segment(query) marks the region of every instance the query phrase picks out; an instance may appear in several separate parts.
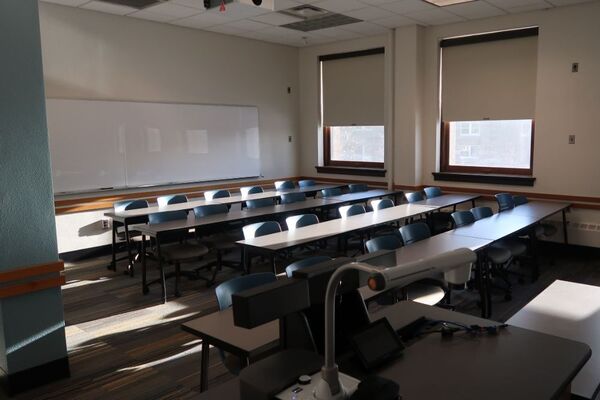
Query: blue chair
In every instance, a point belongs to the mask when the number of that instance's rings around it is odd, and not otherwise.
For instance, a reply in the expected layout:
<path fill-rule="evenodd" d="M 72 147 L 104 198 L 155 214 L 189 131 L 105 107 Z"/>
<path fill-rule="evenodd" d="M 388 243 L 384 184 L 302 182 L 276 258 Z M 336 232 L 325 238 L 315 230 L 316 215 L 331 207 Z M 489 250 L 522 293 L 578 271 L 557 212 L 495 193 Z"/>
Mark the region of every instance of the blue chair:
<path fill-rule="evenodd" d="M 219 309 L 222 311 L 232 306 L 232 295 L 239 293 L 243 291 L 271 283 L 276 281 L 276 277 L 274 273 L 264 272 L 245 275 L 234 278 L 222 283 L 215 288 L 215 292 Z M 246 364 L 250 363 L 247 359 L 240 363 L 239 356 L 226 354 L 222 349 L 218 349 L 221 360 L 223 363 L 232 374 L 237 375 L 241 369 L 241 364 Z"/>
<path fill-rule="evenodd" d="M 316 184 L 314 180 L 300 180 L 299 182 L 298 180 L 298 185 L 300 188 L 304 188 L 309 187 L 317 185 Z"/>
<path fill-rule="evenodd" d="M 371 206 L 373 210 L 380 210 L 382 209 L 394 207 L 394 204 L 393 200 L 389 199 L 377 199 L 379 200 L 374 200 L 371 202 Z"/>
<path fill-rule="evenodd" d="M 369 240 L 365 243 L 368 252 L 371 253 L 382 250 L 394 250 L 400 248 L 402 245 L 402 241 L 395 235 L 384 235 Z"/>
<path fill-rule="evenodd" d="M 352 216 L 362 214 L 364 214 L 366 211 L 364 206 L 359 204 L 352 204 L 354 205 L 342 206 L 338 208 L 339 213 L 342 218 L 346 218 Z"/>
<path fill-rule="evenodd" d="M 476 221 L 484 218 L 491 217 L 493 214 L 493 210 L 489 207 L 479 206 L 481 207 L 475 207 L 470 210 L 474 217 Z"/>
<path fill-rule="evenodd" d="M 157 198 L 157 202 L 160 208 L 169 205 L 184 203 L 188 202 L 188 199 L 186 195 L 181 195 L 177 194 L 179 195 L 171 195 L 161 196 Z"/>
<path fill-rule="evenodd" d="M 471 211 L 457 211 L 453 213 L 452 212 L 451 217 L 454 223 L 454 226 L 457 228 L 471 224 L 475 222 L 475 218 Z"/>
<path fill-rule="evenodd" d="M 149 218 L 146 215 L 127 219 L 127 223 L 122 224 L 113 220 L 113 227 L 112 232 L 113 236 L 113 240 L 116 244 L 118 239 L 125 242 L 128 254 L 124 257 L 116 258 L 115 249 L 113 249 L 113 257 L 110 268 L 116 272 L 116 262 L 126 259 L 128 260 L 128 269 L 130 277 L 134 277 L 134 265 L 141 255 L 141 241 L 144 239 L 139 231 L 129 231 L 129 225 L 147 223 Z M 149 208 L 148 200 L 136 199 L 134 200 L 126 200 L 115 202 L 113 206 L 115 212 L 120 212 L 138 209 Z M 136 244 L 136 254 L 132 255 L 132 242 Z"/>
<path fill-rule="evenodd" d="M 246 195 L 253 194 L 262 193 L 263 191 L 262 187 L 258 186 L 247 186 L 245 187 L 241 187 L 240 189 L 240 193 L 244 196 L 248 196 Z"/>
<path fill-rule="evenodd" d="M 423 189 L 427 198 L 432 198 L 437 197 L 442 195 L 442 192 L 440 188 L 438 187 L 427 187 Z"/>
<path fill-rule="evenodd" d="M 422 192 L 412 192 L 410 193 L 405 193 L 405 196 L 408 202 L 408 203 L 412 203 L 424 200 L 425 199 Z"/>
<path fill-rule="evenodd" d="M 193 209 L 194 213 L 197 218 L 205 217 L 213 215 L 221 214 L 229 212 L 229 208 L 224 204 L 209 204 L 207 205 L 198 206 Z"/>
<path fill-rule="evenodd" d="M 509 193 L 499 193 L 495 195 L 495 197 L 499 207 L 499 212 L 505 211 L 514 208 L 515 204 L 514 203 L 513 196 Z"/>
<path fill-rule="evenodd" d="M 209 201 L 214 199 L 231 197 L 231 195 L 229 191 L 224 189 L 220 189 L 216 190 L 204 191 L 204 198 Z"/>
<path fill-rule="evenodd" d="M 342 188 L 340 187 L 333 187 L 335 188 L 330 188 L 322 189 L 321 192 L 322 197 L 327 197 L 338 196 L 342 195 Z"/>
<path fill-rule="evenodd" d="M 521 205 L 528 203 L 528 200 L 526 196 L 522 195 L 514 195 L 513 198 L 513 203 L 515 207 Z"/>
<path fill-rule="evenodd" d="M 272 198 L 262 198 L 264 199 L 248 200 L 246 201 L 246 205 L 248 209 L 252 209 L 264 207 L 273 206 L 274 204 L 274 199 Z"/>
<path fill-rule="evenodd" d="M 282 231 L 279 223 L 275 221 L 265 221 L 251 224 L 243 227 L 243 234 L 245 240 L 251 239 L 262 236 L 275 233 Z M 277 274 L 276 270 L 275 259 L 273 254 L 271 254 L 270 261 L 274 274 Z M 250 251 L 246 251 L 246 257 L 248 257 L 247 263 L 249 272 L 251 265 L 251 256 Z"/>
<path fill-rule="evenodd" d="M 294 189 L 294 186 L 295 188 L 293 181 L 287 180 L 283 181 L 275 181 L 274 184 L 276 190 L 279 190 Z"/>
<path fill-rule="evenodd" d="M 332 258 L 327 256 L 314 256 L 300 260 L 288 265 L 285 270 L 287 277 L 290 278 L 293 276 L 293 271 L 294 271 L 311 266 L 324 262 L 332 260 Z"/>
<path fill-rule="evenodd" d="M 422 222 L 415 223 L 403 226 L 398 230 L 402 238 L 404 245 L 407 245 L 430 237 L 431 233 L 428 225 Z"/>
<path fill-rule="evenodd" d="M 157 241 L 156 251 L 155 255 L 159 264 L 160 278 L 152 282 L 146 283 L 146 271 L 143 271 L 143 294 L 148 293 L 148 287 L 150 284 L 160 282 L 162 287 L 163 303 L 167 303 L 166 282 L 167 277 L 175 276 L 175 296 L 180 297 L 179 284 L 182 273 L 180 267 L 181 263 L 195 262 L 201 260 L 209 251 L 207 247 L 199 243 L 191 243 L 182 240 L 178 243 L 170 244 L 166 246 L 161 246 Z M 150 214 L 148 217 L 150 225 L 179 220 L 183 220 L 187 219 L 187 212 L 184 210 L 161 212 Z M 174 274 L 165 274 L 163 266 L 163 263 L 171 264 L 175 266 L 175 270 Z M 213 284 L 209 279 L 201 277 L 196 273 L 190 271 L 184 275 L 188 275 L 206 280 L 208 285 Z"/>
<path fill-rule="evenodd" d="M 368 191 L 369 189 L 367 184 L 363 183 L 358 183 L 360 184 L 350 184 L 348 185 L 350 193 L 354 193 Z"/>
<path fill-rule="evenodd" d="M 288 230 L 290 230 L 302 227 L 317 224 L 320 222 L 316 214 L 303 214 L 299 215 L 291 216 L 286 218 L 286 223 Z"/>
<path fill-rule="evenodd" d="M 287 204 L 304 201 L 306 200 L 306 196 L 305 193 L 297 192 L 293 192 L 289 193 L 285 193 L 281 195 L 281 204 Z"/>

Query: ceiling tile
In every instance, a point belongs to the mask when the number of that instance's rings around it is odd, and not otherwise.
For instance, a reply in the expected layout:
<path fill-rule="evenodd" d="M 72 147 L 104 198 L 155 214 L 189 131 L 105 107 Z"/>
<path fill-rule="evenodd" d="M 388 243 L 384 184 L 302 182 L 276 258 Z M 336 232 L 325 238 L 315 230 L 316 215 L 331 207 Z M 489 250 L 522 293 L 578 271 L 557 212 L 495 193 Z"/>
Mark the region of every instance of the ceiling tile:
<path fill-rule="evenodd" d="M 348 16 L 366 21 L 383 18 L 389 16 L 390 12 L 386 10 L 376 7 L 367 7 L 359 9 L 345 12 L 343 14 Z"/>
<path fill-rule="evenodd" d="M 271 25 L 275 25 L 277 26 L 295 22 L 301 21 L 301 19 L 296 17 L 278 13 L 270 13 L 250 18 L 254 21 L 265 23 Z"/>
<path fill-rule="evenodd" d="M 100 1 L 91 1 L 80 7 L 87 9 L 104 12 L 114 14 L 121 15 L 125 15 L 134 12 L 139 11 L 135 8 L 113 4 Z"/>
<path fill-rule="evenodd" d="M 90 0 L 41 0 L 45 2 L 58 4 L 68 6 L 74 6 L 76 7 L 81 5 L 89 1 Z"/>
<path fill-rule="evenodd" d="M 204 11 L 206 10 L 204 6 L 204 4 L 203 0 L 171 0 L 170 2 L 176 4 L 194 8 Z"/>
<path fill-rule="evenodd" d="M 159 22 L 168 22 L 176 19 L 178 19 L 171 16 L 159 14 L 155 14 L 144 10 L 143 10 L 128 14 L 128 16 L 140 19 L 142 19 Z"/>
<path fill-rule="evenodd" d="M 225 24 L 236 28 L 241 30 L 242 31 L 255 31 L 268 28 L 270 25 L 246 19 L 243 20 L 235 21 Z"/>
<path fill-rule="evenodd" d="M 547 0 L 547 2 L 548 2 L 555 6 L 565 6 L 570 5 L 577 4 L 594 1 L 595 0 Z"/>
<path fill-rule="evenodd" d="M 420 22 L 427 25 L 437 25 L 457 22 L 464 21 L 464 18 L 458 16 L 438 8 L 434 9 L 421 11 L 409 14 L 407 16 Z"/>
<path fill-rule="evenodd" d="M 369 22 L 359 22 L 351 24 L 344 25 L 340 27 L 340 29 L 362 34 L 369 35 L 381 34 L 386 32 L 389 30 L 381 25 L 377 25 Z"/>
<path fill-rule="evenodd" d="M 238 28 L 233 27 L 228 24 L 223 24 L 225 25 L 218 25 L 205 28 L 203 29 L 205 30 L 214 32 L 233 35 L 243 33 L 244 31 Z"/>
<path fill-rule="evenodd" d="M 189 27 L 199 28 L 203 28 L 223 24 L 231 21 L 230 20 L 218 14 L 206 12 L 190 17 L 176 20 L 172 22 L 172 24 Z"/>
<path fill-rule="evenodd" d="M 391 15 L 391 16 L 384 18 L 372 21 L 371 22 L 385 27 L 392 28 L 404 26 L 416 25 L 418 22 L 414 20 L 404 16 L 400 15 Z"/>
<path fill-rule="evenodd" d="M 329 37 L 341 40 L 356 38 L 362 35 L 358 33 L 345 30 L 337 27 L 322 29 L 314 31 L 320 35 Z"/>
<path fill-rule="evenodd" d="M 401 0 L 359 0 L 363 3 L 370 5 L 379 5 L 389 3 L 399 2 Z"/>
<path fill-rule="evenodd" d="M 339 13 L 343 13 L 347 11 L 363 8 L 366 6 L 362 3 L 357 0 L 322 0 L 314 4 L 315 6 L 331 11 Z"/>
<path fill-rule="evenodd" d="M 506 14 L 506 12 L 494 6 L 484 2 L 480 1 L 470 3 L 460 4 L 444 7 L 444 10 L 468 19 L 473 19 L 490 17 L 495 16 L 502 15 Z"/>
<path fill-rule="evenodd" d="M 507 11 L 512 8 L 527 6 L 539 6 L 543 4 L 549 7 L 549 3 L 547 3 L 543 0 L 485 0 L 489 3 L 497 7 Z"/>
<path fill-rule="evenodd" d="M 272 12 L 266 8 L 260 7 L 255 6 L 251 4 L 234 3 L 230 3 L 226 5 L 226 10 L 222 12 L 217 8 L 212 9 L 206 12 L 213 13 L 217 13 L 226 17 L 231 20 L 237 20 L 245 18 L 248 18 L 265 14 Z"/>
<path fill-rule="evenodd" d="M 157 5 L 145 8 L 141 11 L 177 18 L 182 18 L 187 17 L 201 13 L 199 9 L 183 6 L 172 3 L 162 3 Z"/>
<path fill-rule="evenodd" d="M 395 2 L 383 4 L 378 7 L 394 12 L 398 14 L 407 14 L 415 12 L 428 10 L 439 9 L 435 6 L 420 0 L 400 0 Z"/>
<path fill-rule="evenodd" d="M 294 0 L 274 0 L 274 6 L 273 10 L 276 11 L 284 10 L 305 4 L 307 4 L 308 3 Z M 313 0 L 313 2 L 314 2 L 318 0 Z"/>

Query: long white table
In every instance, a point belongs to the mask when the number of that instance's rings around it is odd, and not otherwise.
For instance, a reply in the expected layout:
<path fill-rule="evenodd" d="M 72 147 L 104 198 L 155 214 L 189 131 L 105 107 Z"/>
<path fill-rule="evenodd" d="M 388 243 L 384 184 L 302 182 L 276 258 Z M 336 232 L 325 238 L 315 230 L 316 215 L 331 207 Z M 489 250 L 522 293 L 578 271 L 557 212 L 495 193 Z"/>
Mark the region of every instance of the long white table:
<path fill-rule="evenodd" d="M 600 287 L 564 281 L 556 280 L 522 309 L 506 322 L 511 325 L 585 343 L 592 349 L 592 356 L 572 382 L 571 393 L 589 399 L 596 399 L 600 394 Z"/>

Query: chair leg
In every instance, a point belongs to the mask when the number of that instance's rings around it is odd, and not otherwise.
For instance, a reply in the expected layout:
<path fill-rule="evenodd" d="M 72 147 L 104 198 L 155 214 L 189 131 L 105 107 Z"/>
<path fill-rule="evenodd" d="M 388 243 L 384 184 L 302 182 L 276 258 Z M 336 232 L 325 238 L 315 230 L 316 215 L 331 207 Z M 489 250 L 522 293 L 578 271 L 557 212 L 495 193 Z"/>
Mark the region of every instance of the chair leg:
<path fill-rule="evenodd" d="M 176 297 L 180 297 L 181 295 L 179 288 L 180 282 L 181 271 L 179 262 L 176 262 L 175 265 L 175 295 Z"/>
<path fill-rule="evenodd" d="M 276 276 L 277 272 L 275 262 L 275 255 L 273 254 L 270 255 L 270 260 L 273 272 Z"/>

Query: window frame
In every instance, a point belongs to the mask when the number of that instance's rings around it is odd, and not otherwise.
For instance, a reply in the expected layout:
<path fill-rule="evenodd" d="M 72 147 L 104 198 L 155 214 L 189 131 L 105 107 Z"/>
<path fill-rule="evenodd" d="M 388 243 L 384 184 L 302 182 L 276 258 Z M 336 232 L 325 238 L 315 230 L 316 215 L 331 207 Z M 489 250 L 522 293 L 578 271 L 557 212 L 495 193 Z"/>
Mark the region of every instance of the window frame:
<path fill-rule="evenodd" d="M 361 168 L 371 168 L 384 169 L 384 162 L 355 161 L 333 160 L 331 158 L 331 127 L 327 126 L 323 126 L 323 150 L 324 166 L 350 167 Z"/>
<path fill-rule="evenodd" d="M 440 164 L 440 172 L 449 173 L 493 174 L 513 175 L 526 176 L 533 176 L 533 165 L 535 134 L 535 120 L 532 120 L 530 156 L 529 161 L 529 168 L 515 168 L 493 167 L 463 166 L 450 165 L 449 161 L 450 147 L 450 123 L 454 121 L 441 121 L 441 141 Z"/>

